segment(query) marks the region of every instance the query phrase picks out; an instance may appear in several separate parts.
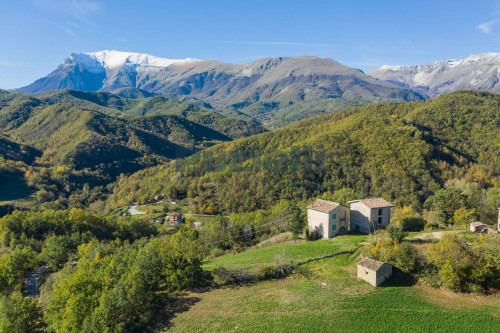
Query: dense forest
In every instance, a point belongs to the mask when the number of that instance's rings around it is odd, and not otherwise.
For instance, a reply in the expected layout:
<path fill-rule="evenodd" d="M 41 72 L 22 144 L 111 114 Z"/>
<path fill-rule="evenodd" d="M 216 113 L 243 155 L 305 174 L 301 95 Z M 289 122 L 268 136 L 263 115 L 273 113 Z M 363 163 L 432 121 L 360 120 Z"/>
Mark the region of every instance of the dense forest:
<path fill-rule="evenodd" d="M 130 174 L 143 168 L 165 163 L 177 158 L 184 157 L 215 144 L 264 131 L 261 126 L 247 121 L 227 118 L 213 111 L 203 109 L 184 103 L 158 96 L 136 100 L 128 99 L 109 93 L 92 93 L 67 90 L 34 95 L 0 91 L 0 168 L 2 172 L 23 174 L 31 187 L 37 190 L 37 200 L 47 208 L 82 207 L 107 192 L 105 187 L 121 175 Z"/>
<path fill-rule="evenodd" d="M 457 188 L 474 193 L 477 202 L 482 202 L 481 213 L 491 221 L 495 212 L 494 193 L 498 192 L 500 165 L 500 111 L 500 96 L 489 93 L 460 91 L 422 102 L 374 104 L 351 109 L 302 121 L 282 129 L 215 146 L 180 161 L 174 166 L 163 165 L 150 168 L 120 179 L 107 205 L 114 207 L 135 201 L 150 202 L 157 196 L 174 199 L 187 198 L 197 212 L 246 212 L 258 209 L 266 209 L 279 200 L 300 201 L 348 188 L 365 196 L 381 196 L 399 206 L 409 205 L 421 210 L 429 197 L 448 188 Z"/>

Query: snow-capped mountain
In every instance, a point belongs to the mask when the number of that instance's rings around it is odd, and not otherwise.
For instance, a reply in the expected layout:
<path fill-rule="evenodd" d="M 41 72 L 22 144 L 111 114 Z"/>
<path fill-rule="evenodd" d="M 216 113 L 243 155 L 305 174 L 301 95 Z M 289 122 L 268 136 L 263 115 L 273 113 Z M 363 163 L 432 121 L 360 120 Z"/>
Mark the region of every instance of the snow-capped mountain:
<path fill-rule="evenodd" d="M 309 115 L 325 112 L 333 107 L 339 108 L 371 102 L 421 100 L 422 96 L 410 90 L 369 76 L 357 69 L 345 66 L 331 59 L 309 56 L 269 58 L 260 59 L 246 64 L 232 64 L 211 60 L 184 59 L 180 60 L 165 59 L 143 54 L 112 51 L 103 51 L 94 53 L 73 54 L 67 58 L 52 73 L 17 91 L 31 93 L 37 93 L 51 90 L 70 89 L 89 91 L 114 91 L 126 88 L 139 89 L 148 93 L 163 94 L 206 107 L 212 107 L 222 111 L 264 121 L 273 118 L 275 112 L 289 113 L 284 109 L 293 107 L 295 113 L 300 114 L 298 118 L 293 115 L 294 120 Z M 323 106 L 317 104 L 324 101 L 331 104 Z M 311 112 L 311 103 L 317 109 Z"/>
<path fill-rule="evenodd" d="M 189 58 L 185 59 L 170 59 L 162 58 L 146 54 L 107 50 L 91 53 L 75 53 L 66 58 L 55 70 L 47 76 L 38 80 L 26 87 L 18 89 L 18 91 L 32 93 L 69 88 L 73 89 L 89 91 L 106 90 L 112 90 L 127 87 L 135 87 L 138 79 L 151 73 L 155 73 L 164 70 L 170 66 L 192 63 L 201 61 L 201 60 Z"/>
<path fill-rule="evenodd" d="M 140 70 L 163 68 L 165 68 L 173 64 L 178 64 L 199 61 L 201 60 L 191 58 L 183 59 L 170 59 L 162 58 L 146 54 L 106 50 L 92 53 L 75 53 L 64 60 L 63 65 L 72 65 L 75 61 L 90 71 L 97 71 L 118 69 L 124 66 L 134 67 Z"/>
<path fill-rule="evenodd" d="M 433 62 L 428 64 L 412 66 L 391 66 L 385 65 L 368 74 L 376 78 L 390 82 L 405 87 L 410 88 L 428 96 L 433 97 L 449 92 L 463 89 L 470 90 L 483 90 L 498 93 L 500 93 L 500 53 L 483 53 L 470 56 L 464 59 L 445 60 Z"/>

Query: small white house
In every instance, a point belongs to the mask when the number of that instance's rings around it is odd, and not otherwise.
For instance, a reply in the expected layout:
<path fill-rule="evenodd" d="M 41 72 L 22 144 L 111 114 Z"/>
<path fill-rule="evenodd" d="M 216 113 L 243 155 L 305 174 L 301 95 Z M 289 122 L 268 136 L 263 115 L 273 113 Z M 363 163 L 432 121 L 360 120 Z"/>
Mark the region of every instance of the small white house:
<path fill-rule="evenodd" d="M 394 206 L 382 198 L 365 198 L 367 199 L 354 200 L 349 202 L 350 206 L 350 230 L 368 234 L 368 233 L 373 232 L 378 229 L 383 229 L 389 224 L 391 216 L 391 210 Z"/>
<path fill-rule="evenodd" d="M 349 223 L 349 209 L 348 207 L 335 202 L 319 199 L 318 199 L 307 207 L 307 213 L 308 227 L 310 232 L 317 230 L 321 238 L 328 239 L 340 233 L 345 233 L 348 231 Z"/>
<path fill-rule="evenodd" d="M 374 286 L 377 286 L 381 284 L 390 277 L 392 276 L 392 265 L 373 259 L 369 258 L 365 258 L 359 262 L 357 266 L 357 277 L 369 283 Z"/>

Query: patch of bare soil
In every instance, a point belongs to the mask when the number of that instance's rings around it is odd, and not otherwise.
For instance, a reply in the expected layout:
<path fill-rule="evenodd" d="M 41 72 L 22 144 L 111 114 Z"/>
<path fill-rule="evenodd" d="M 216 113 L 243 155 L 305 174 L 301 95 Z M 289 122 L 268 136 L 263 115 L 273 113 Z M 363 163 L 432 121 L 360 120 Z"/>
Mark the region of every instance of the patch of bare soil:
<path fill-rule="evenodd" d="M 461 232 L 461 230 L 452 230 L 450 231 L 440 231 L 428 233 L 424 233 L 414 236 L 413 239 L 420 239 L 424 240 L 437 239 L 441 239 L 443 235 L 448 234 L 453 234 Z"/>

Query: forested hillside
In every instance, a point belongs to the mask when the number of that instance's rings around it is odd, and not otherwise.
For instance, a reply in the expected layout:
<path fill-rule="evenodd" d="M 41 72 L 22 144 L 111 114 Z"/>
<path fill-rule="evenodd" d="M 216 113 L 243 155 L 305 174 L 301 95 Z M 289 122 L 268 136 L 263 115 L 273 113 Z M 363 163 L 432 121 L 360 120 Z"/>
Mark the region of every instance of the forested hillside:
<path fill-rule="evenodd" d="M 155 97 L 139 100 L 132 100 L 108 93 L 88 93 L 76 91 L 59 91 L 36 95 L 30 95 L 0 91 L 0 151 L 2 155 L 1 168 L 5 171 L 25 174 L 30 186 L 39 190 L 37 197 L 41 203 L 57 202 L 53 208 L 58 207 L 71 196 L 76 199 L 82 195 L 91 201 L 107 192 L 103 186 L 115 180 L 118 175 L 130 173 L 186 156 L 218 143 L 264 131 L 261 126 L 246 121 L 227 118 L 209 110 L 203 110 L 194 106 L 161 97 Z M 83 205 L 88 200 L 72 199 Z M 89 192 L 95 188 L 94 195 Z"/>
<path fill-rule="evenodd" d="M 302 121 L 282 129 L 215 146 L 192 156 L 171 167 L 160 166 L 144 170 L 120 180 L 110 201 L 111 207 L 134 201 L 147 202 L 157 195 L 164 195 L 173 199 L 187 196 L 197 211 L 240 212 L 268 207 L 279 199 L 302 200 L 346 187 L 368 196 L 381 196 L 398 205 L 422 206 L 427 197 L 443 187 L 447 180 L 460 179 L 472 182 L 484 189 L 498 185 L 500 168 L 500 95 L 488 93 L 461 91 L 442 96 L 434 100 L 418 102 L 375 104 L 351 109 Z"/>

